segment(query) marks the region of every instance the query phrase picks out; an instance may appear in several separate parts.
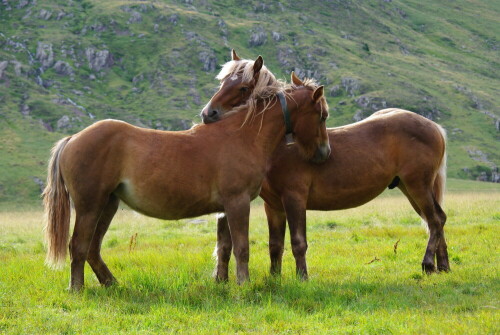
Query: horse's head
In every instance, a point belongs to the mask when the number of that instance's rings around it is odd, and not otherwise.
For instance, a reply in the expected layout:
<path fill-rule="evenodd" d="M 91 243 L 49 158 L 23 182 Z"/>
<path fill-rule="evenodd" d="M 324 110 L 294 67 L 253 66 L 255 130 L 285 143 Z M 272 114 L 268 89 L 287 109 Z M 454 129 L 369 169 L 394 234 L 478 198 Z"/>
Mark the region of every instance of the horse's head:
<path fill-rule="evenodd" d="M 224 65 L 217 77 L 221 82 L 219 89 L 200 113 L 201 118 L 205 124 L 215 122 L 219 120 L 228 112 L 238 106 L 245 104 L 249 99 L 254 98 L 267 86 L 274 85 L 278 83 L 274 76 L 264 65 L 263 59 L 260 55 L 255 61 L 251 60 L 240 59 L 234 50 L 231 51 L 232 60 Z"/>
<path fill-rule="evenodd" d="M 289 97 L 288 102 L 290 110 L 296 110 L 291 115 L 292 131 L 295 141 L 298 145 L 299 151 L 305 159 L 318 163 L 324 162 L 330 155 L 331 151 L 326 126 L 326 120 L 328 117 L 328 105 L 324 96 L 324 87 L 316 84 L 314 80 L 308 79 L 302 81 L 292 73 L 292 80 L 293 84 L 286 94 Z"/>

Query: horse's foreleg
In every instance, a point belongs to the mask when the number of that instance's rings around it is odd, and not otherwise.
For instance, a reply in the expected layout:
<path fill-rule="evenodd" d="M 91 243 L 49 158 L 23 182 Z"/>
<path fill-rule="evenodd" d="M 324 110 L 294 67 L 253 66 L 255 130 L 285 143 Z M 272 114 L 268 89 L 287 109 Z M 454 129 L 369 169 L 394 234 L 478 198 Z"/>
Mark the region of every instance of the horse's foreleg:
<path fill-rule="evenodd" d="M 217 261 L 215 272 L 214 275 L 215 279 L 219 282 L 228 280 L 228 266 L 231 254 L 232 247 L 231 234 L 229 228 L 228 221 L 226 215 L 217 217 L 217 243 L 215 253 L 216 251 Z"/>
<path fill-rule="evenodd" d="M 91 243 L 88 255 L 87 260 L 97 277 L 100 283 L 105 286 L 109 286 L 117 282 L 115 278 L 110 271 L 102 259 L 100 252 L 103 238 L 106 233 L 113 218 L 118 208 L 119 202 L 119 198 L 112 194 L 109 199 L 107 204 L 100 217 Z"/>
<path fill-rule="evenodd" d="M 235 257 L 237 268 L 237 281 L 239 285 L 249 279 L 248 265 L 249 259 L 249 223 L 250 201 L 250 197 L 246 196 L 232 197 L 225 205 L 225 212 L 227 217 L 233 248 L 233 252 Z"/>
<path fill-rule="evenodd" d="M 306 210 L 305 199 L 299 195 L 292 195 L 283 197 L 283 204 L 285 209 L 290 231 L 290 235 L 292 247 L 292 251 L 296 262 L 296 275 L 303 280 L 307 280 L 308 276 L 306 260 L 306 254 L 308 246 L 307 244 L 306 229 Z"/>
<path fill-rule="evenodd" d="M 267 218 L 269 229 L 269 249 L 271 264 L 270 270 L 271 274 L 276 275 L 281 274 L 282 263 L 282 259 L 284 247 L 284 243 L 286 226 L 286 215 L 284 211 L 274 209 L 269 205 L 265 202 L 264 206 Z"/>

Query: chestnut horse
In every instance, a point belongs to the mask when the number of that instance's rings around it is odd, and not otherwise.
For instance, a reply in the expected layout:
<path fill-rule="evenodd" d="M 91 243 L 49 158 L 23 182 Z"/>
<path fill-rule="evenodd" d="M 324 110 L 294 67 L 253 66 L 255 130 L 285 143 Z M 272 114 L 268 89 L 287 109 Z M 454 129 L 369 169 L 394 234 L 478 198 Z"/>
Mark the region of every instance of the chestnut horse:
<path fill-rule="evenodd" d="M 236 107 L 244 104 L 248 105 L 250 113 L 256 107 L 254 102 L 262 100 L 269 102 L 278 92 L 282 90 L 285 83 L 281 81 L 276 80 L 275 76 L 265 67 L 261 55 L 254 61 L 241 59 L 233 49 L 231 53 L 232 61 L 225 63 L 216 78 L 221 82 L 219 89 L 212 98 L 202 110 L 200 114 L 205 124 L 211 123 L 219 120 L 222 115 L 227 116 L 227 113 Z"/>
<path fill-rule="evenodd" d="M 446 272 L 450 269 L 443 227 L 447 218 L 441 207 L 446 179 L 446 138 L 444 129 L 435 123 L 414 113 L 399 109 L 386 109 L 377 112 L 364 121 L 347 126 L 329 129 L 328 133 L 332 154 L 325 164 L 318 165 L 309 163 L 298 156 L 295 149 L 288 147 L 282 142 L 273 156 L 260 195 L 265 201 L 265 207 L 270 231 L 269 246 L 272 273 L 280 273 L 286 224 L 288 218 L 293 253 L 296 260 L 296 272 L 303 280 L 308 278 L 305 256 L 307 248 L 306 231 L 306 209 L 321 210 L 338 210 L 360 206 L 377 197 L 387 187 L 391 188 L 398 187 L 406 196 L 415 210 L 427 223 L 430 235 L 426 251 L 422 263 L 422 269 L 428 273 L 435 271 L 435 256 L 438 270 Z M 227 269 L 231 248 L 227 224 L 224 217 L 219 217 L 218 222 L 217 266 L 216 275 L 219 280 L 227 280 Z M 292 80 L 296 86 L 305 85 L 292 73 Z"/>
<path fill-rule="evenodd" d="M 81 290 L 84 282 L 84 264 L 87 260 L 102 285 L 110 285 L 116 280 L 102 259 L 100 252 L 103 237 L 107 230 L 121 200 L 135 210 L 149 216 L 165 219 L 179 219 L 222 211 L 226 213 L 237 266 L 237 277 L 239 284 L 249 278 L 248 269 L 249 252 L 248 237 L 248 223 L 250 203 L 259 193 L 268 160 L 285 133 L 284 116 L 278 98 L 274 96 L 274 103 L 263 112 L 268 103 L 258 102 L 252 114 L 248 115 L 246 106 L 242 106 L 239 112 L 215 124 L 194 126 L 191 130 L 173 132 L 142 129 L 120 121 L 112 120 L 100 121 L 78 133 L 60 140 L 53 149 L 49 165 L 47 185 L 44 194 L 45 209 L 47 217 L 46 234 L 48 244 L 47 263 L 56 266 L 64 263 L 68 244 L 70 217 L 70 197 L 73 201 L 76 214 L 74 229 L 69 248 L 71 256 L 71 273 L 70 290 Z M 320 155 L 325 159 L 330 152 L 324 119 L 328 115 L 322 87 L 288 88 L 285 94 L 294 133 L 302 155 L 307 158 Z"/>

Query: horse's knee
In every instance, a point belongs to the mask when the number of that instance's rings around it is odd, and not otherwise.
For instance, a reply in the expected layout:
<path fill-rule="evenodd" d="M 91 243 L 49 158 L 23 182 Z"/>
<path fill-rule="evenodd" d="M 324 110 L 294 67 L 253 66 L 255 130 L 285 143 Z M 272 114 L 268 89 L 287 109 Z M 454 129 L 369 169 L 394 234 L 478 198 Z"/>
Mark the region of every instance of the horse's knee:
<path fill-rule="evenodd" d="M 274 259 L 279 258 L 282 256 L 284 248 L 284 243 L 282 242 L 270 242 L 269 247 L 270 256 Z"/>
<path fill-rule="evenodd" d="M 248 262 L 249 260 L 249 248 L 245 246 L 246 247 L 242 247 L 234 248 L 234 255 L 237 261 Z"/>
<path fill-rule="evenodd" d="M 308 247 L 308 246 L 307 242 L 303 239 L 293 239 L 292 242 L 292 251 L 295 257 L 305 256 L 304 255 L 306 254 Z"/>
<path fill-rule="evenodd" d="M 227 262 L 229 262 L 231 254 L 232 246 L 231 244 L 225 243 L 218 243 L 217 248 L 217 255 L 220 261 Z"/>

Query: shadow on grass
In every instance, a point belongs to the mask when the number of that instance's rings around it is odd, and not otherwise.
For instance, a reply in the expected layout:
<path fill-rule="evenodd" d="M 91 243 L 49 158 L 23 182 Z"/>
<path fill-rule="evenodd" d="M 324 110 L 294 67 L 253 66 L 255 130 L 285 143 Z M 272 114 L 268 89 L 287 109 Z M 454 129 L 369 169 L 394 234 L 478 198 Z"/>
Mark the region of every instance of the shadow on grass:
<path fill-rule="evenodd" d="M 486 302 L 489 293 L 498 289 L 499 283 L 493 278 L 484 280 L 480 283 L 457 280 L 449 273 L 433 275 L 428 278 L 403 280 L 403 283 L 385 282 L 365 282 L 358 280 L 343 282 L 330 282 L 314 280 L 306 282 L 269 277 L 257 282 L 253 282 L 239 286 L 234 283 L 216 283 L 210 280 L 177 281 L 157 280 L 121 284 L 108 288 L 94 287 L 86 288 L 83 294 L 85 298 L 100 304 L 111 304 L 131 314 L 144 314 L 149 312 L 151 308 L 174 307 L 192 311 L 232 310 L 248 307 L 265 308 L 280 308 L 306 314 L 321 312 L 333 313 L 347 310 L 366 313 L 372 312 L 382 308 L 389 311 L 420 309 L 427 310 L 438 308 L 443 311 L 468 312 L 476 310 L 481 299 Z M 441 283 L 436 282 L 432 276 L 445 276 L 444 280 L 438 279 Z M 394 280 L 393 276 L 387 280 Z"/>

